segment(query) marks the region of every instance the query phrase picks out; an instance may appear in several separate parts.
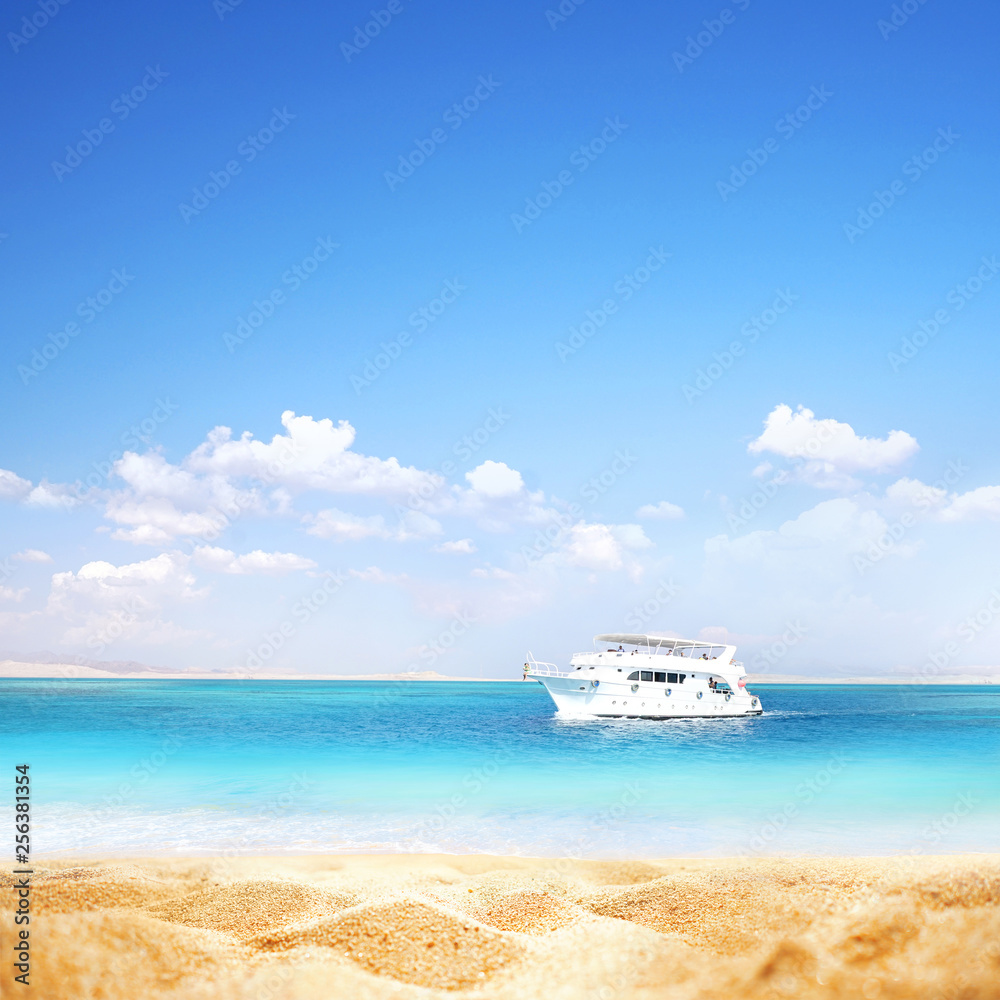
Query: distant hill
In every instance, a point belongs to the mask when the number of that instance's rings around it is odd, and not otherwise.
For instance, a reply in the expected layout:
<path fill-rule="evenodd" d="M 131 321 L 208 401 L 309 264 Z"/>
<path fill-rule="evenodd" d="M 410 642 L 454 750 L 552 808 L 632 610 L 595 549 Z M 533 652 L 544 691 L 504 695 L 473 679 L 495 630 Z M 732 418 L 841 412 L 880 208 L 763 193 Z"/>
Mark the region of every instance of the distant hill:
<path fill-rule="evenodd" d="M 84 657 L 48 652 L 17 652 L 0 650 L 0 678 L 18 679 L 100 679 L 201 680 L 259 681 L 270 680 L 299 680 L 308 681 L 331 680 L 399 681 L 481 681 L 485 678 L 457 678 L 430 671 L 394 673 L 341 674 L 300 673 L 280 670 L 259 673 L 230 670 L 183 669 L 148 665 L 135 661 L 100 661 Z"/>
<path fill-rule="evenodd" d="M 20 652 L 0 650 L 0 661 L 28 664 L 66 664 L 101 671 L 112 674 L 138 674 L 145 673 L 168 674 L 183 674 L 187 671 L 163 666 L 152 666 L 135 661 L 100 661 L 81 656 L 62 653 L 58 654 L 49 651 L 31 652 Z"/>

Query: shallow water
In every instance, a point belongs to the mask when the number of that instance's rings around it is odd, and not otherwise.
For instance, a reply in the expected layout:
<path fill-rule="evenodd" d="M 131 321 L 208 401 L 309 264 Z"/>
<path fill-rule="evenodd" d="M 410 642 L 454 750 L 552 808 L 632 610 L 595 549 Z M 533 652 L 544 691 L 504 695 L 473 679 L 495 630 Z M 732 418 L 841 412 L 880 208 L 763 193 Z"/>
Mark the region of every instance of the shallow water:
<path fill-rule="evenodd" d="M 754 854 L 866 854 L 1000 851 L 1000 688 L 948 686 L 756 686 L 766 713 L 758 718 L 707 721 L 559 720 L 545 691 L 536 683 L 119 681 L 3 680 L 0 685 L 5 720 L 0 746 L 5 765 L 31 764 L 34 854 L 162 854 L 371 851 L 480 852 L 543 856 L 622 857 Z"/>

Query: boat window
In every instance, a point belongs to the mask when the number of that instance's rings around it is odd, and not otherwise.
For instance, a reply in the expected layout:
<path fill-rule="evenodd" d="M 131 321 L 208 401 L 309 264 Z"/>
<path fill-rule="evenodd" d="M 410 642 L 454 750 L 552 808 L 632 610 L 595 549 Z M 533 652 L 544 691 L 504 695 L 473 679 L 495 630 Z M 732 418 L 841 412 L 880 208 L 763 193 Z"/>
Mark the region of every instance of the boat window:
<path fill-rule="evenodd" d="M 678 675 L 678 682 L 682 684 L 685 680 L 686 674 L 682 673 Z"/>
<path fill-rule="evenodd" d="M 667 678 L 667 683 L 673 684 L 678 682 L 677 680 L 678 676 L 677 673 L 668 673 Z"/>
<path fill-rule="evenodd" d="M 641 671 L 641 681 L 653 681 L 653 671 Z"/>
<path fill-rule="evenodd" d="M 639 680 L 639 671 L 634 671 L 629 675 L 627 679 L 631 681 L 632 680 Z"/>
<path fill-rule="evenodd" d="M 655 683 L 666 683 L 666 674 L 662 672 L 655 672 Z"/>

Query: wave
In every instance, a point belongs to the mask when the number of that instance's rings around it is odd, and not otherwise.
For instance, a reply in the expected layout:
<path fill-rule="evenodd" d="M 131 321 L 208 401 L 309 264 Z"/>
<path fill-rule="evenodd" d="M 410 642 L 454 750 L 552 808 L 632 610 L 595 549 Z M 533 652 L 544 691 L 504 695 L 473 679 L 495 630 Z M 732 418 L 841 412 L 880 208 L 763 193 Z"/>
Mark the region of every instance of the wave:
<path fill-rule="evenodd" d="M 973 817 L 928 839 L 927 831 L 914 828 L 912 821 L 868 816 L 863 821 L 830 823 L 798 817 L 791 821 L 777 813 L 771 817 L 706 817 L 704 821 L 668 819 L 656 813 L 618 817 L 613 809 L 603 814 L 513 812 L 447 817 L 426 814 L 290 812 L 278 816 L 224 809 L 173 811 L 122 810 L 95 823 L 91 811 L 75 803 L 53 803 L 35 810 L 34 838 L 36 854 L 53 857 L 78 855 L 157 856 L 365 853 L 489 854 L 528 857 L 567 857 L 622 860 L 655 857 L 689 857 L 935 853 L 963 851 L 1000 851 L 1000 827 L 991 816 Z"/>

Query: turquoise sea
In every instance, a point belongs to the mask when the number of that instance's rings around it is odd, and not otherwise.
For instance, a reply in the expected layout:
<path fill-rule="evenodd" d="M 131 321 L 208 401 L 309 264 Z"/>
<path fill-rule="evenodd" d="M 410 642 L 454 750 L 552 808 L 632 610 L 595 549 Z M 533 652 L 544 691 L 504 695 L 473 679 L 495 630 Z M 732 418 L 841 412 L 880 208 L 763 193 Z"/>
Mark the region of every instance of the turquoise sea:
<path fill-rule="evenodd" d="M 918 686 L 757 686 L 766 714 L 745 720 L 649 722 L 634 720 L 562 721 L 537 683 L 117 681 L 1 680 L 3 719 L 0 752 L 12 789 L 14 764 L 31 765 L 34 854 L 63 855 L 306 852 L 482 852 L 533 856 L 626 857 L 756 854 L 866 854 L 1000 851 L 1000 687 Z"/>

